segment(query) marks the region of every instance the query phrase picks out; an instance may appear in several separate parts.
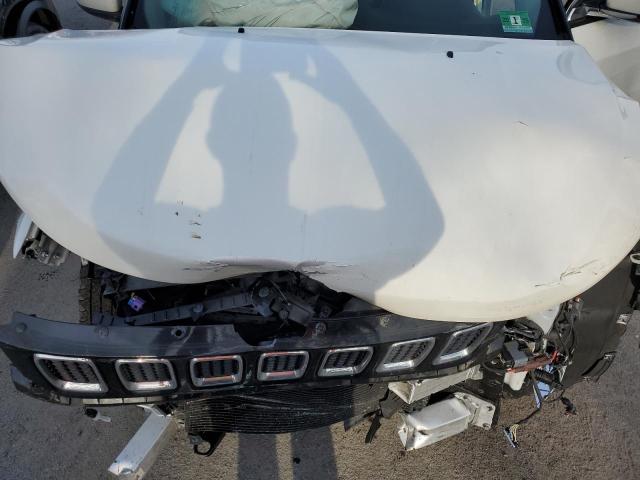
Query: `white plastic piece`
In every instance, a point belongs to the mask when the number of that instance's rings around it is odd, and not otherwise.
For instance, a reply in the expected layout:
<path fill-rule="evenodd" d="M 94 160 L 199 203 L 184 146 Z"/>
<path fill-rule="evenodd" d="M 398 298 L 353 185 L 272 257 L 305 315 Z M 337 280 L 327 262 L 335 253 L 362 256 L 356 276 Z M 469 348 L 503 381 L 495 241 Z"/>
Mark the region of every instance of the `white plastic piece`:
<path fill-rule="evenodd" d="M 505 374 L 504 379 L 504 383 L 508 385 L 511 389 L 515 391 L 519 391 L 522 387 L 526 378 L 527 372 L 509 372 Z"/>
<path fill-rule="evenodd" d="M 561 309 L 561 305 L 556 305 L 542 311 L 530 314 L 526 318 L 536 323 L 546 335 L 550 331 Z"/>
<path fill-rule="evenodd" d="M 430 405 L 418 411 L 408 414 L 400 414 L 401 422 L 398 432 L 400 438 L 406 450 L 413 450 L 427 446 L 462 432 L 472 425 L 477 426 L 486 430 L 490 429 L 495 411 L 495 407 L 491 403 L 469 394 L 457 393 L 453 397 Z"/>
<path fill-rule="evenodd" d="M 312 29 L 254 28 L 240 35 L 236 28 L 191 28 L 154 31 L 80 32 L 62 31 L 38 38 L 0 40 L 1 85 L 6 92 L 0 110 L 0 179 L 16 202 L 49 236 L 77 254 L 105 267 L 146 279 L 176 283 L 206 282 L 253 272 L 293 270 L 394 313 L 423 319 L 479 322 L 518 318 L 567 301 L 597 283 L 630 251 L 640 235 L 640 107 L 611 85 L 583 48 L 571 42 Z"/>

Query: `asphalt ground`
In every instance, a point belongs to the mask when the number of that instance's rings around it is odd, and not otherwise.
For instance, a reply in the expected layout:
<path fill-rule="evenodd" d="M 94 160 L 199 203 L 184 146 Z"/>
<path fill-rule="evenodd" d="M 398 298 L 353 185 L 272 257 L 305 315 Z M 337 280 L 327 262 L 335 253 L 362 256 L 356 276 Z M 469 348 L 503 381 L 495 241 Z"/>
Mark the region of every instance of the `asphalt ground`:
<path fill-rule="evenodd" d="M 182 431 L 173 437 L 148 475 L 148 479 L 372 479 L 627 479 L 640 478 L 640 321 L 635 316 L 623 341 L 618 358 L 599 383 L 583 383 L 566 391 L 578 410 L 577 416 L 566 416 L 560 401 L 546 405 L 541 413 L 519 431 L 520 449 L 509 447 L 500 428 L 489 432 L 473 429 L 419 451 L 404 452 L 396 433 L 397 419 L 385 421 L 373 444 L 365 445 L 363 440 L 369 425 L 363 424 L 347 432 L 340 426 L 284 435 L 227 435 L 214 455 L 208 458 L 194 456 Z M 102 413 L 111 417 L 111 423 L 96 422 L 85 417 L 80 408 L 51 405 L 17 393 L 10 382 L 8 360 L 0 354 L 0 479 L 76 479 L 87 480 L 109 478 L 105 470 L 143 421 L 143 412 L 137 407 L 103 409 Z M 31 261 L 14 260 L 11 255 L 13 230 L 18 208 L 0 186 L 0 322 L 6 322 L 15 310 L 59 320 L 78 321 L 77 299 L 79 260 L 73 257 L 60 268 L 46 267 Z M 85 14 L 70 0 L 56 0 L 64 24 L 68 28 L 111 28 L 108 23 Z M 527 415 L 535 406 L 532 396 L 503 403 L 498 424 L 507 425 Z"/>

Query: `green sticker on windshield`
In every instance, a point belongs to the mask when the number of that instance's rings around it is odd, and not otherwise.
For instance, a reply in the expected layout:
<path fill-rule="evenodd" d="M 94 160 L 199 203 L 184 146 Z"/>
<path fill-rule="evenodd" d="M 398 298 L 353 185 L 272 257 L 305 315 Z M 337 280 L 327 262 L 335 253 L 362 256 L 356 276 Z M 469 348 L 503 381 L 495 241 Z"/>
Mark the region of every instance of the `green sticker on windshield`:
<path fill-rule="evenodd" d="M 504 33 L 523 33 L 532 34 L 533 30 L 528 11 L 503 11 L 498 12 Z"/>

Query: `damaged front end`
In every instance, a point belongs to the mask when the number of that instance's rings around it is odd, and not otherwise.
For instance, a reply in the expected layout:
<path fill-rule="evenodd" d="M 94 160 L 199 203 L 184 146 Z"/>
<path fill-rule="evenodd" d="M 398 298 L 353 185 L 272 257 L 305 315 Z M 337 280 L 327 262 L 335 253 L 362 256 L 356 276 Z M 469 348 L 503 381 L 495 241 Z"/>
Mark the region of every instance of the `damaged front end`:
<path fill-rule="evenodd" d="M 284 271 L 250 275 L 197 285 L 163 284 L 132 277 L 89 263 L 81 267 L 81 323 L 57 322 L 17 313 L 9 324 L 0 328 L 0 344 L 12 363 L 12 377 L 17 389 L 29 395 L 58 404 L 79 404 L 95 415 L 96 408 L 126 405 L 155 405 L 150 422 L 177 422 L 191 439 L 195 452 L 211 452 L 224 432 L 281 433 L 316 428 L 344 421 L 345 428 L 369 420 L 368 443 L 384 419 L 399 418 L 399 437 L 406 450 L 421 448 L 475 426 L 487 430 L 498 425 L 500 404 L 505 398 L 537 391 L 540 406 L 553 390 L 563 390 L 583 379 L 598 379 L 614 359 L 617 343 L 625 329 L 635 300 L 636 266 L 629 256 L 598 285 L 581 296 L 543 314 L 550 321 L 545 325 L 540 316 L 493 323 L 455 323 L 414 319 L 393 314 L 343 293 L 338 293 L 300 273 Z"/>
<path fill-rule="evenodd" d="M 220 27 L 160 28 L 131 32 L 62 32 L 33 39 L 0 41 L 3 86 L 9 91 L 0 113 L 0 180 L 24 213 L 18 223 L 13 253 L 56 267 L 73 253 L 83 258 L 79 294 L 80 323 L 60 322 L 18 313 L 0 329 L 0 346 L 12 363 L 12 378 L 19 391 L 50 402 L 82 406 L 93 419 L 109 406 L 140 405 L 152 412 L 138 435 L 154 444 L 180 424 L 199 454 L 212 454 L 224 433 L 285 433 L 344 422 L 345 428 L 369 421 L 368 443 L 384 420 L 397 418 L 399 439 L 407 450 L 419 449 L 473 427 L 495 429 L 503 399 L 533 392 L 539 405 L 582 379 L 597 380 L 610 365 L 636 302 L 638 279 L 634 246 L 640 236 L 639 105 L 611 85 L 583 48 L 573 43 L 555 2 L 543 2 L 548 28 L 527 32 L 500 22 L 521 19 L 520 14 L 500 15 L 468 1 L 466 11 L 442 9 L 453 29 L 430 31 L 380 26 L 390 16 L 377 11 L 385 2 L 360 2 L 352 29 Z M 135 472 L 150 462 L 151 449 L 141 458 L 125 452 L 113 470 Z M 518 446 L 516 423 L 503 430 L 510 444 Z M 33 130 L 4 113 L 19 110 Z M 45 84 L 37 76 L 44 67 L 51 75 Z M 479 29 L 472 36 L 458 30 L 466 25 Z M 409 2 L 407 13 L 424 2 Z M 33 128 L 43 136 L 34 143 Z"/>

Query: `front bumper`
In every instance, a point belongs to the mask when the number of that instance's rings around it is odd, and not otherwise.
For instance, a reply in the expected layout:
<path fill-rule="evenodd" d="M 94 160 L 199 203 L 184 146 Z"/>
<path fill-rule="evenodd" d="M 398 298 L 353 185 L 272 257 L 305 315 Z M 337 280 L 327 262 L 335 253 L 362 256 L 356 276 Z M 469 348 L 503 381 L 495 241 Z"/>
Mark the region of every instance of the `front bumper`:
<path fill-rule="evenodd" d="M 464 370 L 497 354 L 502 346 L 502 323 L 491 324 L 481 342 L 464 357 L 443 361 L 443 352 L 457 332 L 478 325 L 417 320 L 381 312 L 312 322 L 303 336 L 277 338 L 268 344 L 253 345 L 244 340 L 233 325 L 194 325 L 154 327 L 140 327 L 111 324 L 84 325 L 53 321 L 16 313 L 9 324 L 0 327 L 0 346 L 13 364 L 12 379 L 19 390 L 32 396 L 61 404 L 111 405 L 176 402 L 234 395 L 259 395 L 266 392 L 384 383 L 393 381 L 444 376 Z M 62 391 L 48 381 L 34 363 L 35 353 L 91 359 L 108 388 L 102 393 Z M 176 376 L 175 389 L 141 393 L 126 389 L 114 367 L 119 359 L 155 358 L 169 361 Z M 190 360 L 214 355 L 240 355 L 245 366 L 237 384 L 201 387 L 195 385 L 190 374 Z M 260 356 L 266 352 L 306 351 L 309 359 L 303 374 L 299 378 L 277 382 L 261 381 L 256 374 Z M 329 350 L 360 346 L 372 347 L 372 358 L 363 370 L 351 375 L 328 377 L 317 375 Z M 380 371 L 379 366 L 394 343 L 423 338 L 433 338 L 434 346 L 424 360 L 414 367 L 397 372 Z"/>

